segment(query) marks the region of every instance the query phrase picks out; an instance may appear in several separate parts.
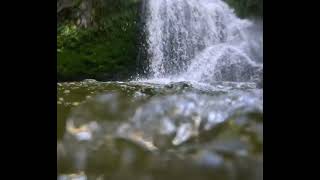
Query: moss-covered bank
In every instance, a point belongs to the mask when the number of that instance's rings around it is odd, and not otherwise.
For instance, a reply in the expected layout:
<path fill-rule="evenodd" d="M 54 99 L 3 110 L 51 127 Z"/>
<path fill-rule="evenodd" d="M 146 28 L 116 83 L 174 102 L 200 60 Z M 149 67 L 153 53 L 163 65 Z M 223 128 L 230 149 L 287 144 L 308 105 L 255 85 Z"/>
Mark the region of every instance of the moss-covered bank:
<path fill-rule="evenodd" d="M 58 12 L 58 20 L 57 53 L 58 57 L 57 64 L 58 81 L 64 81 L 79 80 L 88 78 L 92 78 L 100 80 L 115 80 L 128 78 L 135 72 L 137 51 L 136 35 L 138 30 L 139 8 L 139 3 L 135 0 L 100 0 L 93 1 L 89 10 L 90 16 L 85 16 L 88 18 L 85 26 L 80 22 L 84 19 L 78 14 L 81 9 L 81 3 L 77 3 L 73 6 Z"/>

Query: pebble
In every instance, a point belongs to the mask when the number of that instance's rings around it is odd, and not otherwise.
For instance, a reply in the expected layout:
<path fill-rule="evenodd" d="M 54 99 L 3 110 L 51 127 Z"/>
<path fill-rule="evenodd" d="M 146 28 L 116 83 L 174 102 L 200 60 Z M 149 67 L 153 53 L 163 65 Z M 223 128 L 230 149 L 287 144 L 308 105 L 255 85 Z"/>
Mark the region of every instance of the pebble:
<path fill-rule="evenodd" d="M 77 102 L 72 103 L 73 106 L 77 106 L 81 103 Z"/>
<path fill-rule="evenodd" d="M 86 79 L 82 82 L 89 83 L 94 83 L 99 82 L 97 80 L 93 79 Z"/>

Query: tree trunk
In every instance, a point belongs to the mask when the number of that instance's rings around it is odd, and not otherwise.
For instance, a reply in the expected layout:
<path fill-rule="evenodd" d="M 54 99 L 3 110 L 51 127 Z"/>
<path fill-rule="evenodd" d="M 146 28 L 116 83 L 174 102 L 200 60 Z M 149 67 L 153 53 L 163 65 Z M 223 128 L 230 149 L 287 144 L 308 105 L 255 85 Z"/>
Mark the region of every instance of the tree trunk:
<path fill-rule="evenodd" d="M 83 0 L 80 5 L 79 8 L 77 24 L 81 27 L 88 28 L 86 27 L 93 26 L 93 5 L 92 7 L 93 3 L 92 0 Z"/>

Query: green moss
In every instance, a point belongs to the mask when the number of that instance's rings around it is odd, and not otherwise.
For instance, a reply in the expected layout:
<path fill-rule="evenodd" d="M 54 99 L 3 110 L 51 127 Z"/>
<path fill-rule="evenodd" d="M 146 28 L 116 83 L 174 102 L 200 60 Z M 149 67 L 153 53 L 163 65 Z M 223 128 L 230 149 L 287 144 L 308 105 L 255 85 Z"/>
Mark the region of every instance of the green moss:
<path fill-rule="evenodd" d="M 58 80 L 62 81 L 79 80 L 87 78 L 92 78 L 100 80 L 121 79 L 125 79 L 129 77 L 134 73 L 136 64 L 136 53 L 137 49 L 136 44 L 136 34 L 138 30 L 137 24 L 138 18 L 138 4 L 133 1 L 119 1 L 118 3 L 108 7 L 103 15 L 98 18 L 98 26 L 85 29 L 77 27 L 73 22 L 63 22 L 58 28 L 57 46 L 58 64 Z"/>

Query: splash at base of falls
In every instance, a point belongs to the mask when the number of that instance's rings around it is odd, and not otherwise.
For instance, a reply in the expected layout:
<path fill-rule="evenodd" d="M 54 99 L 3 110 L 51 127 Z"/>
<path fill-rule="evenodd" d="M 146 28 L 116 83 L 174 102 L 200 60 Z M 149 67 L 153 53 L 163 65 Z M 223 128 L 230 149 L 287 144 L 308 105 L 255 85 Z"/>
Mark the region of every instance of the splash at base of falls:
<path fill-rule="evenodd" d="M 148 78 L 127 82 L 99 82 L 91 80 L 82 82 L 58 83 L 58 120 L 60 136 L 57 147 L 58 179 L 120 180 L 124 179 L 141 180 L 177 179 L 192 180 L 207 180 L 211 179 L 226 180 L 263 180 L 263 82 L 262 23 L 238 18 L 230 7 L 221 0 L 144 0 L 146 9 L 146 44 L 149 64 L 146 71 L 150 72 Z"/>

